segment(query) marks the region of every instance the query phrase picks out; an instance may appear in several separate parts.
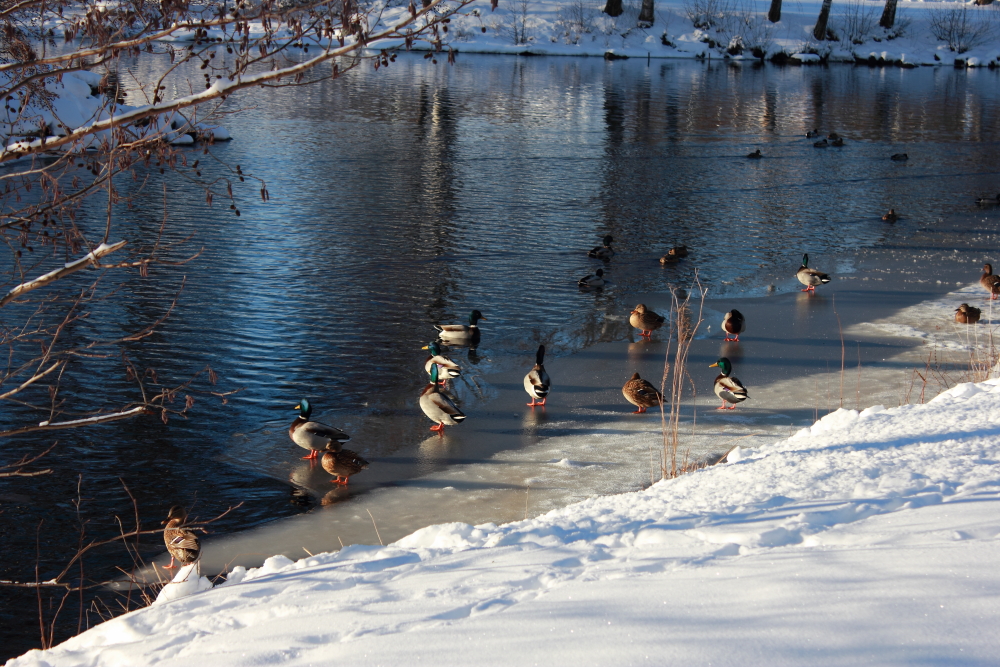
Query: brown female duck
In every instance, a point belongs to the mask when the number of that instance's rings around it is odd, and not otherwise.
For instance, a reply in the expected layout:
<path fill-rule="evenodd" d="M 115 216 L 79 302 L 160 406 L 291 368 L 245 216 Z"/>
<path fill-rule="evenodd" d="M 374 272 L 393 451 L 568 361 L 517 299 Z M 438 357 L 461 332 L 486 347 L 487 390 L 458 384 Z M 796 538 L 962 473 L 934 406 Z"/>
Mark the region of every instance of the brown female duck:
<path fill-rule="evenodd" d="M 1000 294 L 1000 276 L 992 274 L 992 265 L 989 263 L 985 263 L 983 270 L 984 272 L 980 279 L 980 283 L 987 291 L 991 293 L 991 300 L 995 300 Z"/>
<path fill-rule="evenodd" d="M 629 321 L 631 326 L 641 331 L 641 336 L 646 337 L 650 337 L 653 331 L 662 327 L 665 321 L 664 317 L 647 308 L 644 304 L 638 304 L 632 312 L 631 310 Z"/>
<path fill-rule="evenodd" d="M 200 556 L 200 544 L 196 535 L 191 531 L 183 527 L 187 520 L 187 514 L 184 508 L 180 506 L 173 506 L 169 511 L 164 532 L 164 541 L 167 549 L 171 556 L 171 563 L 164 568 L 171 569 L 179 567 L 173 563 L 178 560 L 183 566 L 196 562 Z"/>
<path fill-rule="evenodd" d="M 955 322 L 962 324 L 975 324 L 980 320 L 981 314 L 981 310 L 964 303 L 955 311 Z"/>
<path fill-rule="evenodd" d="M 325 452 L 321 460 L 321 464 L 324 470 L 335 476 L 330 482 L 346 487 L 350 476 L 368 468 L 369 462 L 355 452 L 345 449 L 335 452 Z"/>
<path fill-rule="evenodd" d="M 639 408 L 632 414 L 637 414 L 644 413 L 648 408 L 661 405 L 663 398 L 661 393 L 651 384 L 647 381 L 641 378 L 637 372 L 625 383 L 622 389 L 622 393 L 627 400 Z"/>

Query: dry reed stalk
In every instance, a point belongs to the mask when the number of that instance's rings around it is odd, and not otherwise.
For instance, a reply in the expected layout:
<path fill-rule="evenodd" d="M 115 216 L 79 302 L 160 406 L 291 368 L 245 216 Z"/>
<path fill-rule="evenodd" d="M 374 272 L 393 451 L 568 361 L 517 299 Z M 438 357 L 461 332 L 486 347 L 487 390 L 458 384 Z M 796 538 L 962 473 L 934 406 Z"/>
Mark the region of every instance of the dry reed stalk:
<path fill-rule="evenodd" d="M 679 429 L 683 396 L 683 388 L 686 379 L 693 384 L 691 378 L 686 369 L 687 361 L 695 334 L 703 321 L 704 302 L 707 294 L 701 283 L 696 270 L 691 291 L 687 291 L 682 300 L 677 288 L 671 288 L 670 326 L 665 354 L 663 375 L 661 381 L 660 391 L 664 398 L 660 404 L 663 441 L 663 453 L 661 459 L 661 478 L 675 478 L 684 471 L 678 467 L 677 454 L 679 443 Z M 696 289 L 700 297 L 697 321 L 692 323 L 690 306 L 691 294 Z M 670 380 L 669 405 L 669 419 L 665 407 L 668 379 Z M 669 362 L 674 339 L 678 344 L 674 353 L 673 365 Z"/>

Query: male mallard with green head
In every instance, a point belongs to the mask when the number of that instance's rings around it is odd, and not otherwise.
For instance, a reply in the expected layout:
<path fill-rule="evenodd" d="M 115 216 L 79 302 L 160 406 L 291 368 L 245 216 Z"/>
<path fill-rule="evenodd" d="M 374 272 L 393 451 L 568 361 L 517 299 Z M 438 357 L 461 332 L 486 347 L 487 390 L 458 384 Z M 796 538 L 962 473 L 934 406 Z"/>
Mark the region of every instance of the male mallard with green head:
<path fill-rule="evenodd" d="M 650 337 L 653 331 L 662 327 L 665 321 L 664 317 L 647 308 L 644 304 L 639 304 L 631 311 L 629 321 L 631 326 L 641 331 L 641 337 Z"/>
<path fill-rule="evenodd" d="M 578 286 L 582 288 L 596 288 L 604 286 L 605 282 L 603 269 L 597 269 L 595 274 L 588 275 L 578 281 Z"/>
<path fill-rule="evenodd" d="M 318 422 L 310 421 L 312 409 L 311 405 L 307 399 L 302 399 L 296 407 L 300 412 L 299 417 L 294 420 L 289 429 L 290 438 L 299 446 L 310 451 L 309 455 L 301 458 L 309 460 L 316 460 L 320 451 L 339 451 L 343 443 L 350 439 L 349 435 L 338 429 Z"/>
<path fill-rule="evenodd" d="M 745 320 L 743 315 L 737 310 L 734 309 L 725 314 L 721 325 L 725 335 L 725 341 L 730 341 L 739 342 L 739 336 L 745 329 Z"/>
<path fill-rule="evenodd" d="M 981 309 L 970 306 L 969 304 L 963 303 L 955 312 L 955 322 L 962 324 L 975 324 L 980 320 L 981 314 Z"/>
<path fill-rule="evenodd" d="M 335 477 L 331 482 L 346 487 L 350 476 L 368 468 L 369 462 L 355 452 L 345 449 L 335 452 L 325 452 L 321 460 L 322 468 Z"/>
<path fill-rule="evenodd" d="M 425 387 L 420 396 L 419 401 L 420 406 L 425 415 L 435 423 L 429 430 L 443 432 L 445 425 L 456 425 L 467 418 L 448 396 L 441 392 L 438 383 L 437 367 L 433 366 L 431 372 L 431 379 L 429 384 Z"/>
<path fill-rule="evenodd" d="M 597 258 L 603 260 L 607 260 L 614 256 L 615 252 L 611 246 L 614 238 L 610 235 L 606 235 L 602 241 L 602 246 L 595 247 L 588 252 L 588 257 Z"/>
<path fill-rule="evenodd" d="M 163 522 L 166 526 L 164 530 L 164 541 L 167 549 L 171 556 L 171 563 L 164 568 L 171 569 L 179 567 L 173 563 L 178 560 L 183 566 L 196 562 L 200 555 L 200 544 L 197 536 L 191 531 L 183 527 L 187 520 L 187 514 L 184 508 L 180 506 L 173 506 L 169 511 L 167 520 Z"/>
<path fill-rule="evenodd" d="M 647 408 L 653 407 L 661 405 L 663 398 L 661 393 L 649 382 L 641 378 L 637 372 L 625 383 L 622 389 L 622 393 L 627 400 L 639 408 L 632 414 L 638 414 L 646 412 Z"/>
<path fill-rule="evenodd" d="M 808 286 L 800 291 L 807 292 L 815 291 L 815 286 L 823 284 L 829 283 L 831 279 L 829 275 L 820 271 L 808 267 L 808 254 L 804 254 L 802 260 L 802 265 L 795 274 L 800 283 Z"/>
<path fill-rule="evenodd" d="M 984 265 L 984 272 L 980 279 L 981 284 L 991 295 L 991 300 L 996 300 L 1000 291 L 1000 276 L 992 274 L 992 266 L 989 262 Z"/>
<path fill-rule="evenodd" d="M 467 324 L 433 325 L 438 332 L 441 339 L 449 343 L 462 345 L 474 340 L 480 335 L 480 331 L 478 327 L 478 320 L 487 320 L 479 310 L 472 310 Z"/>
<path fill-rule="evenodd" d="M 748 398 L 747 390 L 737 377 L 731 376 L 732 370 L 731 362 L 726 358 L 721 358 L 709 367 L 720 367 L 720 373 L 716 378 L 714 384 L 714 392 L 723 402 L 722 406 L 716 409 L 735 409 L 735 404 L 742 402 Z M 734 404 L 727 408 L 727 402 Z"/>
<path fill-rule="evenodd" d="M 535 365 L 524 378 L 523 382 L 525 390 L 531 398 L 532 402 L 525 405 L 532 407 L 538 405 L 545 406 L 550 387 L 550 379 L 543 365 L 545 350 L 545 345 L 540 345 L 536 353 L 536 358 Z M 541 399 L 538 403 L 535 399 Z"/>
<path fill-rule="evenodd" d="M 436 342 L 432 342 L 422 348 L 429 351 L 430 355 L 425 362 L 425 371 L 430 375 L 432 366 L 437 364 L 441 384 L 445 384 L 449 378 L 455 378 L 461 376 L 461 370 L 460 366 L 449 358 L 441 354 L 440 348 Z"/>

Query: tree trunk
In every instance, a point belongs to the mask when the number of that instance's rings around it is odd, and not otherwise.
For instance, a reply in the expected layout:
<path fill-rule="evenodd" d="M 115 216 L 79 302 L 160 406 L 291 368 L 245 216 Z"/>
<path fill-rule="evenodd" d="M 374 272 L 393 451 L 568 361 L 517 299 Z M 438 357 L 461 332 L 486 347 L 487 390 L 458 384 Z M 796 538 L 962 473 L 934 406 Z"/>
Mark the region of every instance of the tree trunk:
<path fill-rule="evenodd" d="M 778 23 L 781 19 L 781 10 L 782 0 L 772 0 L 768 14 L 768 20 L 773 23 Z"/>
<path fill-rule="evenodd" d="M 623 7 L 622 0 L 608 0 L 603 11 L 606 14 L 612 17 L 620 16 L 623 12 Z"/>
<path fill-rule="evenodd" d="M 886 0 L 883 12 L 879 22 L 879 25 L 884 28 L 889 29 L 893 27 L 895 21 L 897 4 L 897 0 Z"/>
<path fill-rule="evenodd" d="M 828 21 L 832 4 L 832 0 L 823 0 L 820 13 L 818 18 L 813 33 L 814 38 L 818 41 L 824 41 L 826 38 Z"/>
<path fill-rule="evenodd" d="M 653 26 L 654 22 L 654 18 L 655 0 L 642 0 L 641 9 L 638 18 L 638 26 L 641 28 L 648 28 Z"/>

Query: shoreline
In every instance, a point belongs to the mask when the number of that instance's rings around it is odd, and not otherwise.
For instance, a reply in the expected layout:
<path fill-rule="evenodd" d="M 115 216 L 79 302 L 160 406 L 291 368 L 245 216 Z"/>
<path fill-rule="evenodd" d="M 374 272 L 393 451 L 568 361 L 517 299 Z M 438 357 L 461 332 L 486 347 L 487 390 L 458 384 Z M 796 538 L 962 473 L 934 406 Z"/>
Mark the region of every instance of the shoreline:
<path fill-rule="evenodd" d="M 374 523 L 386 544 L 429 525 L 458 521 L 470 524 L 501 523 L 535 516 L 585 498 L 648 488 L 661 436 L 659 415 L 636 416 L 621 395 L 620 386 L 634 370 L 659 385 L 665 346 L 662 330 L 649 341 L 630 339 L 596 343 L 576 353 L 546 361 L 554 386 L 547 409 L 526 409 L 520 368 L 479 377 L 477 383 L 488 400 L 477 403 L 466 423 L 385 456 L 371 457 L 372 466 L 351 481 L 351 492 L 326 487 L 328 475 L 299 461 L 274 461 L 276 469 L 290 470 L 290 481 L 319 499 L 320 508 L 236 534 L 206 540 L 205 571 L 220 571 L 237 563 L 253 567 L 277 552 L 293 558 L 354 543 L 378 543 Z M 690 394 L 685 402 L 680 459 L 688 449 L 690 461 L 719 455 L 735 443 L 743 447 L 780 439 L 842 406 L 854 409 L 880 404 L 893 408 L 902 403 L 914 367 L 921 366 L 929 349 L 924 340 L 867 328 L 864 324 L 892 317 L 972 285 L 984 240 L 969 217 L 955 216 L 950 223 L 913 234 L 907 242 L 890 248 L 867 248 L 841 256 L 816 259 L 849 270 L 815 295 L 783 291 L 768 297 L 728 295 L 706 299 L 706 318 L 692 351 L 688 369 L 697 380 L 695 434 L 691 435 Z M 726 414 L 716 413 L 708 363 L 728 355 L 752 398 Z M 749 318 L 741 344 L 723 343 L 716 319 L 735 304 Z M 838 315 L 846 342 L 843 398 L 839 395 L 841 351 Z M 660 309 L 667 295 L 639 293 L 634 299 Z M 990 251 L 1000 254 L 1000 238 L 994 232 Z M 972 288 L 971 302 L 986 299 Z M 605 315 L 617 327 L 619 314 Z M 885 301 L 895 303 L 887 315 Z"/>

